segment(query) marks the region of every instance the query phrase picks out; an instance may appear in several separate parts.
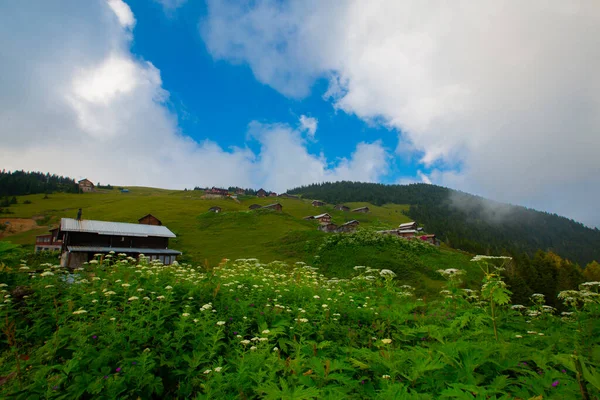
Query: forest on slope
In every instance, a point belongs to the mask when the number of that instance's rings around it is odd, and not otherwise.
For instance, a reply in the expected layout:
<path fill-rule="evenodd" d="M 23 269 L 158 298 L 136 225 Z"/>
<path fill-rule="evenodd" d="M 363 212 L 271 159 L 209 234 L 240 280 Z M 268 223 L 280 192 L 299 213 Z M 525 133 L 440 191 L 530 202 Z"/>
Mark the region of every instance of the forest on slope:
<path fill-rule="evenodd" d="M 442 240 L 452 247 L 479 254 L 526 254 L 532 258 L 538 250 L 551 251 L 582 266 L 594 260 L 600 260 L 600 230 L 589 228 L 580 223 L 558 215 L 498 202 L 439 186 L 426 184 L 392 185 L 343 181 L 313 184 L 292 189 L 289 193 L 301 195 L 305 198 L 317 199 L 331 203 L 338 203 L 362 201 L 380 205 L 390 203 L 410 205 L 407 215 L 424 226 L 427 232 L 434 233 Z"/>
<path fill-rule="evenodd" d="M 38 172 L 12 171 L 0 170 L 0 197 L 5 196 L 15 196 L 42 193 L 64 192 L 69 193 L 78 193 L 78 186 L 74 179 L 68 177 L 60 176 L 53 174 Z"/>

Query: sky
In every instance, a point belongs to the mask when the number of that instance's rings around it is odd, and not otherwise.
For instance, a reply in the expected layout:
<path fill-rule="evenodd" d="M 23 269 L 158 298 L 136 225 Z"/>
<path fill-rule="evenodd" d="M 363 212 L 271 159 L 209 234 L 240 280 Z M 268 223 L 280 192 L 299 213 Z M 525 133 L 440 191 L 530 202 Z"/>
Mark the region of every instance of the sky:
<path fill-rule="evenodd" d="M 600 227 L 600 44 L 600 3 L 589 1 L 564 2 L 497 0 L 443 2 L 423 0 L 253 1 L 207 0 L 34 0 L 0 3 L 0 168 L 45 171 L 106 184 L 148 186 L 178 189 L 209 186 L 263 187 L 277 192 L 315 182 L 346 180 L 391 183 L 432 183 L 573 218 L 590 226 Z"/>

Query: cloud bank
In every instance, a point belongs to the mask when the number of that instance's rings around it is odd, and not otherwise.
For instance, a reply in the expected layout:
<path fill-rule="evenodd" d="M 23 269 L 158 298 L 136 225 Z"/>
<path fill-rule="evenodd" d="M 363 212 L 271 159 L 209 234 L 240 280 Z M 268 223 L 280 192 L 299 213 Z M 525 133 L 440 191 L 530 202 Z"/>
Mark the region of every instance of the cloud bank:
<path fill-rule="evenodd" d="M 428 174 L 419 178 L 499 200 L 522 204 L 566 215 L 592 225 L 600 226 L 596 203 L 600 195 L 600 82 L 600 7 L 594 2 L 560 2 L 499 0 L 465 1 L 442 4 L 438 2 L 389 0 L 324 2 L 318 1 L 293 2 L 270 0 L 237 3 L 209 0 L 208 15 L 201 23 L 201 33 L 212 57 L 250 65 L 257 79 L 290 97 L 299 98 L 306 96 L 317 78 L 329 78 L 329 88 L 324 95 L 338 109 L 366 120 L 397 129 L 401 148 L 410 148 Z"/>
<path fill-rule="evenodd" d="M 23 2 L 13 2 L 0 6 L 1 87 L 0 98 L 0 168 L 45 171 L 119 185 L 139 185 L 172 188 L 219 185 L 236 185 L 281 191 L 292 186 L 326 180 L 353 179 L 376 181 L 389 170 L 387 153 L 380 142 L 359 143 L 351 157 L 330 162 L 321 155 L 309 154 L 303 134 L 315 135 L 317 120 L 306 117 L 299 122 L 299 129 L 283 124 L 261 124 L 254 122 L 249 125 L 250 140 L 258 142 L 259 151 L 253 152 L 247 147 L 224 149 L 211 140 L 196 141 L 179 131 L 177 117 L 165 106 L 170 94 L 163 88 L 160 72 L 151 62 L 140 59 L 130 52 L 136 19 L 128 5 L 121 0 L 64 1 L 58 6 L 42 0 L 30 8 Z M 164 6 L 181 5 L 183 1 L 163 1 Z"/>

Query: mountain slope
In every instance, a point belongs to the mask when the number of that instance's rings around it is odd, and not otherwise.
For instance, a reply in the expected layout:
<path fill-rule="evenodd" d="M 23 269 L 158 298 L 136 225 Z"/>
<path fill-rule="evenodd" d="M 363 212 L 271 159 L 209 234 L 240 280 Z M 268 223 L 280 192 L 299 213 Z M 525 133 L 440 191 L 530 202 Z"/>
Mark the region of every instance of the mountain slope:
<path fill-rule="evenodd" d="M 392 185 L 352 182 L 319 183 L 289 190 L 306 198 L 314 198 L 334 203 L 360 201 L 381 205 L 390 203 L 410 205 L 407 215 L 425 226 L 428 231 L 436 234 L 452 247 L 478 253 L 497 254 L 506 251 L 516 253 L 526 253 L 531 256 L 539 249 L 547 251 L 551 250 L 564 257 L 584 265 L 591 261 L 600 259 L 600 230 L 591 229 L 578 222 L 552 214 L 537 211 L 523 207 L 499 203 L 476 196 L 438 186 L 424 184 Z"/>

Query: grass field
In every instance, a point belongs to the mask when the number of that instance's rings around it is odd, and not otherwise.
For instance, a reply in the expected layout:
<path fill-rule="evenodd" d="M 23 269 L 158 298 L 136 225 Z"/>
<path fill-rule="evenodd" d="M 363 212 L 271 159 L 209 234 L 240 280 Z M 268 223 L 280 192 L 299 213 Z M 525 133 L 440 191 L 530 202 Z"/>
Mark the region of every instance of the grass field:
<path fill-rule="evenodd" d="M 2 239 L 32 248 L 36 235 L 44 234 L 51 227 L 57 226 L 62 217 L 75 217 L 79 208 L 83 209 L 83 218 L 135 223 L 141 217 L 149 213 L 153 214 L 178 236 L 170 241 L 170 247 L 183 252 L 182 260 L 193 263 L 215 265 L 225 258 L 232 259 L 253 257 L 268 262 L 277 260 L 289 262 L 300 261 L 319 266 L 324 273 L 342 277 L 356 265 L 392 269 L 417 289 L 438 288 L 442 282 L 434 271 L 440 268 L 457 268 L 473 270 L 469 263 L 470 256 L 444 248 L 418 254 L 412 249 L 404 248 L 395 241 L 376 244 L 357 240 L 350 247 L 342 244 L 325 248 L 321 245 L 332 235 L 317 231 L 318 222 L 306 221 L 303 217 L 327 212 L 332 215 L 334 223 L 339 224 L 355 219 L 359 221 L 361 229 L 390 229 L 410 220 L 403 212 L 409 206 L 388 204 L 381 207 L 366 203 L 347 203 L 350 208 L 369 206 L 370 212 L 366 214 L 333 210 L 334 204 L 313 208 L 310 199 L 260 198 L 252 196 L 241 196 L 237 199 L 203 199 L 201 191 L 179 191 L 129 186 L 129 193 L 122 193 L 118 190 L 79 194 L 56 193 L 46 200 L 42 194 L 18 197 L 18 204 L 11 207 L 12 214 L 5 216 L 13 218 L 35 218 L 40 227 Z M 248 210 L 251 204 L 267 205 L 278 201 L 283 207 L 283 213 L 268 210 Z M 212 205 L 222 207 L 222 213 L 207 212 Z M 475 272 L 472 278 L 480 280 L 480 275 Z M 28 199 L 32 204 L 23 204 Z"/>
<path fill-rule="evenodd" d="M 309 200 L 302 200 L 275 198 L 258 198 L 251 196 L 242 196 L 237 201 L 233 199 L 202 199 L 202 191 L 176 191 L 138 187 L 129 187 L 130 193 L 122 193 L 117 190 L 82 194 L 71 194 L 57 193 L 44 200 L 42 195 L 19 196 L 19 204 L 11 207 L 12 214 L 5 217 L 18 218 L 35 218 L 52 226 L 56 226 L 62 217 L 75 217 L 79 208 L 83 208 L 83 218 L 136 223 L 138 218 L 149 213 L 153 214 L 178 236 L 170 246 L 182 251 L 190 258 L 197 261 L 207 259 L 211 264 L 227 258 L 255 255 L 269 262 L 282 257 L 265 247 L 272 247 L 285 237 L 288 241 L 296 232 L 300 238 L 308 231 L 316 231 L 317 223 L 301 219 L 306 216 L 326 212 L 332 214 L 334 223 L 342 223 L 357 218 L 363 227 L 391 228 L 409 220 L 402 212 L 407 206 L 391 205 L 380 207 L 369 205 L 372 213 L 366 214 L 341 212 L 333 210 L 333 205 L 318 208 L 311 206 Z M 34 243 L 36 235 L 44 234 L 49 228 L 45 226 L 4 238 L 16 244 L 29 245 Z M 283 213 L 249 211 L 248 207 L 254 203 L 265 205 L 277 202 L 283 204 Z M 213 206 L 221 206 L 223 211 L 219 214 L 209 213 L 208 209 Z M 365 203 L 351 203 L 352 208 L 368 204 Z M 292 251 L 289 256 L 298 257 L 297 252 Z M 320 237 L 312 232 L 308 236 Z M 32 204 L 22 204 L 27 199 Z"/>

